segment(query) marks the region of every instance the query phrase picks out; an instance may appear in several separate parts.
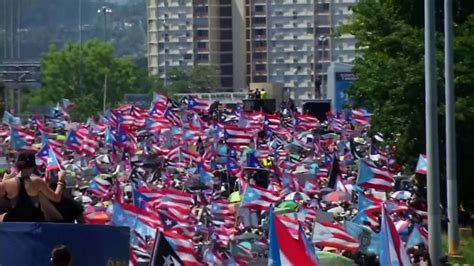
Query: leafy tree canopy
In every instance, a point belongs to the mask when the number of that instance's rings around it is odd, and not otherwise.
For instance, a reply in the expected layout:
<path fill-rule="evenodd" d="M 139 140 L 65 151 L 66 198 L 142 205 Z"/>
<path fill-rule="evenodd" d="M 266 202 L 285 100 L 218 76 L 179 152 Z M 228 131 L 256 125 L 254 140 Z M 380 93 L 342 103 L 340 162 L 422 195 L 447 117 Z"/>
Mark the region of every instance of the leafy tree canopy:
<path fill-rule="evenodd" d="M 198 65 L 191 68 L 172 68 L 167 75 L 168 78 L 171 83 L 167 88 L 168 91 L 172 93 L 201 92 L 201 93 L 212 92 L 217 91 L 219 87 L 218 74 L 218 69 L 214 66 Z"/>
<path fill-rule="evenodd" d="M 373 131 L 384 132 L 388 142 L 395 145 L 401 162 L 408 163 L 407 173 L 413 172 L 418 154 L 425 153 L 424 59 L 423 18 L 423 7 L 416 3 L 423 1 L 395 1 L 361 0 L 353 9 L 353 16 L 350 22 L 340 28 L 340 32 L 353 34 L 358 41 L 358 48 L 360 55 L 355 61 L 354 66 L 358 79 L 348 93 L 355 106 L 363 106 L 373 113 Z M 458 0 L 455 3 L 455 42 L 454 46 L 455 60 L 455 95 L 458 171 L 461 192 L 460 200 L 465 202 L 470 200 L 468 188 L 474 184 L 471 178 L 474 172 L 470 164 L 474 159 L 474 144 L 470 135 L 474 130 L 473 122 L 474 116 L 474 77 L 471 72 L 474 67 L 474 15 L 474 10 L 472 1 Z M 444 94 L 443 35 L 440 31 L 437 36 L 437 80 L 439 100 L 439 134 L 441 141 L 440 146 L 443 156 L 444 146 Z M 442 8 L 441 1 L 437 1 L 437 9 L 438 29 L 442 29 Z M 444 177 L 444 160 L 442 155 L 441 160 L 441 173 Z"/>
<path fill-rule="evenodd" d="M 53 47 L 43 56 L 41 64 L 42 76 L 42 88 L 29 94 L 26 101 L 28 107 L 48 105 L 52 105 L 66 98 L 76 103 L 76 108 L 72 110 L 71 115 L 76 119 L 83 120 L 101 110 L 103 101 L 105 76 L 107 76 L 107 106 L 112 106 L 122 101 L 125 93 L 150 93 L 155 87 L 155 82 L 147 76 L 146 72 L 137 67 L 130 58 L 114 57 L 112 45 L 96 40 L 83 43 L 81 61 L 81 49 L 79 44 L 73 43 L 67 45 L 60 51 Z M 80 79 L 82 71 L 82 87 Z"/>

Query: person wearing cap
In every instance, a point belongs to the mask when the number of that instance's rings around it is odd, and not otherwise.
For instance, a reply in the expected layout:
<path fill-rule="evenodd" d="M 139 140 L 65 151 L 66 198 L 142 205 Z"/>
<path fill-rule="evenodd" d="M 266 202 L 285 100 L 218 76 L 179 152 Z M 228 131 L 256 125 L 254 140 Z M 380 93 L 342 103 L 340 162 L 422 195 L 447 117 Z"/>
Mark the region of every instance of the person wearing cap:
<path fill-rule="evenodd" d="M 65 183 L 65 173 L 63 170 L 59 171 L 56 189 L 53 191 L 45 181 L 38 177 L 31 177 L 36 167 L 35 158 L 35 154 L 30 152 L 26 153 L 20 153 L 17 158 L 15 165 L 18 172 L 13 171 L 4 178 L 0 185 L 0 197 L 6 197 L 10 202 L 12 208 L 6 213 L 0 215 L 0 221 L 9 222 L 44 222 L 45 216 L 40 205 L 40 194 L 44 195 L 49 200 L 55 202 L 60 202 L 63 194 Z"/>

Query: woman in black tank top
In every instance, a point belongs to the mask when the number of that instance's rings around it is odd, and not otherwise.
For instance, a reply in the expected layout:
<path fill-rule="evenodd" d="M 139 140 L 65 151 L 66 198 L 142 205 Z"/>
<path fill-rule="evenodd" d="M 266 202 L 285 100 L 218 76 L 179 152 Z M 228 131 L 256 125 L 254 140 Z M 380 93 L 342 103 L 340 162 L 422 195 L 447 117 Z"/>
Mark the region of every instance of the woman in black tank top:
<path fill-rule="evenodd" d="M 44 222 L 44 215 L 40 208 L 38 196 L 41 192 L 44 195 L 50 200 L 54 202 L 58 202 L 61 200 L 64 188 L 64 182 L 65 172 L 61 171 L 59 172 L 57 185 L 55 191 L 51 190 L 48 185 L 44 180 L 37 178 L 34 179 L 30 178 L 31 175 L 36 166 L 35 161 L 35 155 L 32 153 L 23 153 L 18 156 L 16 167 L 20 172 L 20 174 L 13 173 L 7 176 L 0 184 L 0 197 L 5 196 L 10 200 L 12 207 L 7 213 L 0 216 L 0 221 L 11 222 Z"/>

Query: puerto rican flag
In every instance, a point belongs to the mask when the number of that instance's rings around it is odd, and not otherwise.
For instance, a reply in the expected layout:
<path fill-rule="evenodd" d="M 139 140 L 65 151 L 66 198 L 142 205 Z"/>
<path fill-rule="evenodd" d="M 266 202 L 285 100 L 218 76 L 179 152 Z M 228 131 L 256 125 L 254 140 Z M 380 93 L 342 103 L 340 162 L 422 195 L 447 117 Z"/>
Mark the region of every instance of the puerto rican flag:
<path fill-rule="evenodd" d="M 210 106 L 209 101 L 197 98 L 197 97 L 192 96 L 188 96 L 187 100 L 188 104 L 188 108 L 189 110 L 193 110 L 199 112 L 199 111 L 203 112 L 204 111 L 208 111 L 209 107 Z"/>
<path fill-rule="evenodd" d="M 342 225 L 336 223 L 326 222 L 315 222 L 313 232 L 313 243 L 317 243 L 319 247 L 320 246 L 327 247 L 331 247 L 344 250 L 349 250 L 354 252 L 358 250 L 359 246 L 359 241 L 346 232 Z"/>
<path fill-rule="evenodd" d="M 392 190 L 394 184 L 393 175 L 387 170 L 382 169 L 367 161 L 363 160 L 364 161 L 360 161 L 359 168 L 358 176 L 356 184 L 362 187 L 367 188 L 372 188 L 378 190 L 384 191 L 388 191 Z"/>
<path fill-rule="evenodd" d="M 81 140 L 77 135 L 77 134 L 74 130 L 70 129 L 68 133 L 66 138 L 65 145 L 69 148 L 76 151 L 80 151 L 81 145 Z"/>
<path fill-rule="evenodd" d="M 297 239 L 294 238 L 280 218 L 274 214 L 272 209 L 270 209 L 269 217 L 269 254 L 268 265 L 319 265 L 319 264 L 311 245 L 308 245 L 303 233 L 303 235 Z"/>
<path fill-rule="evenodd" d="M 81 151 L 90 156 L 93 156 L 99 144 L 93 134 L 90 133 L 87 129 L 88 128 L 82 128 L 77 131 L 77 135 L 80 140 L 81 140 Z"/>
<path fill-rule="evenodd" d="M 318 126 L 319 122 L 319 120 L 313 116 L 301 114 L 295 114 L 294 117 L 294 123 L 295 129 L 299 129 L 308 130 L 312 129 Z"/>
<path fill-rule="evenodd" d="M 277 114 L 264 114 L 265 118 L 265 122 L 268 127 L 268 128 L 272 129 L 276 129 L 280 127 L 281 122 L 280 120 L 280 116 Z"/>
<path fill-rule="evenodd" d="M 353 109 L 352 112 L 352 116 L 356 124 L 364 125 L 364 126 L 369 124 L 369 122 L 370 116 L 373 114 L 368 113 L 367 110 L 363 109 Z"/>
<path fill-rule="evenodd" d="M 399 235 L 397 230 L 392 220 L 389 215 L 388 211 L 383 206 L 382 211 L 382 219 L 379 236 L 380 248 L 380 253 L 379 257 L 380 265 L 389 265 L 387 266 L 395 265 L 399 266 L 408 265 L 412 265 L 410 259 L 402 242 Z"/>
<path fill-rule="evenodd" d="M 244 193 L 242 197 L 242 206 L 253 209 L 266 210 L 268 209 L 270 205 L 275 203 L 280 200 L 279 193 L 261 188 L 257 186 L 251 184 L 247 184 Z"/>
<path fill-rule="evenodd" d="M 253 138 L 254 137 L 250 134 L 249 134 L 247 129 L 236 126 L 225 126 L 224 131 L 224 133 L 226 144 L 233 146 L 248 146 L 251 142 Z"/>
<path fill-rule="evenodd" d="M 426 175 L 427 173 L 427 162 L 426 155 L 420 154 L 418 160 L 416 168 L 416 173 Z"/>

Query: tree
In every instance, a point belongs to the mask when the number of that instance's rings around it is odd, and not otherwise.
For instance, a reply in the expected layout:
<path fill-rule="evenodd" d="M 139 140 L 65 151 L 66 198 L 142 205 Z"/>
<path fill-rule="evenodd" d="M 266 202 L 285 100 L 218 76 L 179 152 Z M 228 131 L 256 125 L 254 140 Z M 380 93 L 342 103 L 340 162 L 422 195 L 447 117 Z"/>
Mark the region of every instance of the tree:
<path fill-rule="evenodd" d="M 423 10 L 415 1 L 395 1 L 361 0 L 353 9 L 353 15 L 350 22 L 340 28 L 340 32 L 353 34 L 358 41 L 357 45 L 360 55 L 354 62 L 354 70 L 359 78 L 350 90 L 349 95 L 354 105 L 365 107 L 374 114 L 372 120 L 373 130 L 384 133 L 388 142 L 394 145 L 400 160 L 408 166 L 406 173 L 413 173 L 418 153 L 425 153 L 424 72 L 424 46 L 422 26 Z M 470 73 L 474 67 L 474 59 L 472 52 L 474 45 L 474 16 L 466 16 L 465 10 L 455 9 L 455 21 L 462 24 L 456 25 L 455 54 L 455 70 L 457 141 L 458 151 L 458 169 L 461 191 L 460 200 L 469 201 L 469 191 L 463 188 L 474 185 L 471 177 L 474 173 L 469 164 L 473 159 L 474 142 L 468 134 L 474 130 L 471 122 L 474 117 L 473 109 L 474 79 Z M 438 66 L 437 75 L 439 102 L 439 137 L 444 140 L 444 86 L 442 33 L 438 33 L 437 54 Z M 458 7 L 466 0 L 459 0 L 455 2 Z M 443 141 L 440 146 L 443 152 L 444 146 Z M 468 4 L 472 14 L 472 4 Z M 441 175 L 445 172 L 442 166 Z M 443 14 L 438 11 L 438 17 Z M 444 162 L 442 156 L 440 162 Z"/>
<path fill-rule="evenodd" d="M 167 90 L 173 93 L 200 92 L 213 92 L 218 90 L 219 83 L 218 78 L 218 69 L 214 66 L 208 66 L 198 65 L 188 69 L 172 68 L 167 75 L 171 83 L 168 87 Z"/>
<path fill-rule="evenodd" d="M 113 106 L 122 101 L 125 93 L 149 93 L 154 89 L 155 83 L 128 58 L 114 57 L 112 45 L 95 40 L 83 44 L 81 65 L 80 45 L 75 43 L 69 44 L 60 51 L 53 47 L 44 55 L 41 63 L 42 77 L 42 88 L 31 93 L 27 99 L 27 107 L 49 104 L 52 105 L 66 98 L 76 103 L 76 107 L 71 114 L 74 118 L 82 120 L 102 110 L 105 77 L 107 77 L 107 106 Z M 83 79 L 81 87 L 81 71 Z"/>

